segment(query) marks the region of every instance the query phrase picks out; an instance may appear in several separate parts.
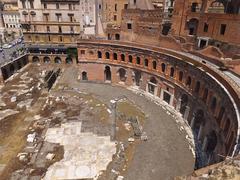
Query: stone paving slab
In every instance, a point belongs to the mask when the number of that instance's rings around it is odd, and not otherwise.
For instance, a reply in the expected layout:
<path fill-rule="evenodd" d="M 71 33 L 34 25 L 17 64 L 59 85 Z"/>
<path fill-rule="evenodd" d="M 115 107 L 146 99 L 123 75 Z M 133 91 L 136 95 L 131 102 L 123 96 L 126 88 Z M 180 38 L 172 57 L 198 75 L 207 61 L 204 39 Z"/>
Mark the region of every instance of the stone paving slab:
<path fill-rule="evenodd" d="M 64 179 L 77 179 L 92 178 L 96 178 L 101 171 L 106 170 L 108 164 L 112 161 L 112 157 L 116 152 L 116 147 L 115 143 L 110 141 L 110 136 L 98 136 L 92 133 L 86 133 L 81 132 L 82 122 L 71 122 L 62 124 L 60 128 L 49 128 L 46 133 L 46 141 L 54 143 L 59 143 L 64 146 L 64 157 L 61 161 L 57 162 L 48 168 L 48 170 L 44 178 L 45 180 Z"/>

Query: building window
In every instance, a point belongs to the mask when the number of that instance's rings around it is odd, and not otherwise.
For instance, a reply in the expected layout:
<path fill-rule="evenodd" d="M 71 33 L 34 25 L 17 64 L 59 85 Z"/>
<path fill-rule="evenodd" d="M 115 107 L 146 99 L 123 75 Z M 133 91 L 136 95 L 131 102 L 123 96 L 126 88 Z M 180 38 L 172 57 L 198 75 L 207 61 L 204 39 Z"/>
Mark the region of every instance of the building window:
<path fill-rule="evenodd" d="M 61 16 L 62 18 L 61 14 L 57 13 L 56 12 L 57 21 L 60 22 L 61 22 L 61 18 L 62 20 Z"/>
<path fill-rule="evenodd" d="M 85 54 L 85 50 L 81 50 L 80 52 L 81 54 Z"/>
<path fill-rule="evenodd" d="M 46 3 L 42 4 L 44 5 L 44 9 L 47 9 L 47 4 Z"/>
<path fill-rule="evenodd" d="M 74 18 L 73 19 L 74 15 L 73 14 L 69 14 L 68 13 L 70 22 L 73 22 Z"/>
<path fill-rule="evenodd" d="M 115 11 L 117 11 L 117 4 L 115 4 Z"/>
<path fill-rule="evenodd" d="M 59 29 L 59 33 L 62 33 L 62 29 L 60 25 L 58 28 Z"/>
<path fill-rule="evenodd" d="M 208 32 L 208 24 L 206 23 L 204 23 L 204 32 Z"/>
<path fill-rule="evenodd" d="M 46 22 L 49 21 L 49 14 L 42 14 L 44 15 L 44 19 Z"/>
<path fill-rule="evenodd" d="M 197 11 L 198 3 L 192 3 L 191 10 L 191 12 L 196 12 Z"/>
<path fill-rule="evenodd" d="M 56 4 L 56 9 L 59 9 L 59 3 Z"/>
<path fill-rule="evenodd" d="M 166 67 L 166 66 L 163 62 L 161 65 L 161 69 L 164 74 Z"/>
<path fill-rule="evenodd" d="M 59 38 L 60 43 L 61 42 L 63 41 L 63 37 L 61 35 Z"/>
<path fill-rule="evenodd" d="M 140 65 L 141 61 L 140 57 L 137 57 L 136 62 L 139 66 Z"/>
<path fill-rule="evenodd" d="M 128 4 L 124 4 L 124 9 L 127 9 L 128 8 Z"/>
<path fill-rule="evenodd" d="M 131 23 L 127 23 L 127 27 L 128 29 L 132 29 L 132 24 Z"/>
<path fill-rule="evenodd" d="M 137 0 L 134 0 L 134 5 L 135 5 Z"/>
<path fill-rule="evenodd" d="M 117 21 L 117 15 L 114 15 L 114 21 Z"/>
<path fill-rule="evenodd" d="M 70 10 L 74 9 L 72 8 L 72 4 L 68 4 L 69 10 Z"/>
<path fill-rule="evenodd" d="M 39 36 L 35 36 L 35 40 L 38 41 L 39 41 Z"/>
<path fill-rule="evenodd" d="M 148 67 L 148 59 L 145 59 L 144 62 L 144 66 Z"/>
<path fill-rule="evenodd" d="M 48 41 L 51 41 L 51 38 L 49 34 L 48 37 Z"/>
<path fill-rule="evenodd" d="M 22 0 L 22 5 L 23 9 L 26 9 L 26 0 Z"/>
<path fill-rule="evenodd" d="M 34 32 L 38 31 L 37 30 L 37 29 L 36 25 L 33 26 Z"/>
<path fill-rule="evenodd" d="M 225 34 L 226 28 L 226 24 L 221 24 L 220 30 L 220 34 L 223 35 Z"/>
<path fill-rule="evenodd" d="M 74 33 L 74 27 L 72 26 L 70 26 L 70 32 L 73 33 Z"/>
<path fill-rule="evenodd" d="M 30 2 L 29 0 L 30 6 L 31 7 L 29 8 L 34 9 L 34 5 L 33 0 L 31 0 Z"/>
<path fill-rule="evenodd" d="M 50 28 L 51 27 L 47 26 L 47 32 L 50 32 Z"/>
<path fill-rule="evenodd" d="M 153 69 L 155 69 L 156 71 L 157 65 L 156 61 L 153 61 L 152 63 Z"/>

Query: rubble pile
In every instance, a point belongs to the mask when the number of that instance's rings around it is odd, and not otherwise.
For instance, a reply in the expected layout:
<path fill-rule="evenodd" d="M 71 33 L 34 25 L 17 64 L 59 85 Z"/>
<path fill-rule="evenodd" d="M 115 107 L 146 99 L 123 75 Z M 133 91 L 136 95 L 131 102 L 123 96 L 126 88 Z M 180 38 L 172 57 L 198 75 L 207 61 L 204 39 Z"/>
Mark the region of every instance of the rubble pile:
<path fill-rule="evenodd" d="M 240 155 L 237 155 L 239 156 L 233 158 L 229 158 L 224 161 L 220 163 L 216 164 L 197 170 L 192 174 L 188 176 L 178 177 L 175 178 L 175 180 L 190 180 L 194 179 L 209 180 L 207 179 L 216 180 L 239 180 L 240 178 Z"/>

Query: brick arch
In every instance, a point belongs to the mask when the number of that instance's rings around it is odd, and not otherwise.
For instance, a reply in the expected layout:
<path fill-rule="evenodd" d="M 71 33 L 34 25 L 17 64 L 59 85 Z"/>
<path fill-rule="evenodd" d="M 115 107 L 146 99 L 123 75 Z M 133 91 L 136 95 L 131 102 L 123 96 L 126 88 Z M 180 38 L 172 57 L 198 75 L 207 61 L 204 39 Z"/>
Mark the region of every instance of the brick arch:
<path fill-rule="evenodd" d="M 120 81 L 125 82 L 127 77 L 127 72 L 124 68 L 120 68 L 118 69 L 119 79 Z"/>
<path fill-rule="evenodd" d="M 36 56 L 33 56 L 32 58 L 32 62 L 35 63 L 39 63 L 40 62 L 40 58 Z"/>
<path fill-rule="evenodd" d="M 110 57 L 110 53 L 108 51 L 106 52 L 105 53 L 105 59 L 108 59 L 109 61 Z"/>

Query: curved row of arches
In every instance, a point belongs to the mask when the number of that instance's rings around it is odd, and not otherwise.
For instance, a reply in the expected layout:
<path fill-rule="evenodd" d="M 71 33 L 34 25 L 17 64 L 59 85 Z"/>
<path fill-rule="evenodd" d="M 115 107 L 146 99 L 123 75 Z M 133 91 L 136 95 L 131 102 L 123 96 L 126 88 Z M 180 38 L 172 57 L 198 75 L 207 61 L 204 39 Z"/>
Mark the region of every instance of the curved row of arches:
<path fill-rule="evenodd" d="M 174 60 L 174 58 L 169 58 L 158 56 L 151 52 L 147 53 L 135 52 L 135 50 L 127 50 L 127 52 L 119 51 L 119 49 L 114 50 L 112 47 L 109 51 L 105 46 L 104 49 L 99 49 L 94 52 L 91 48 L 90 60 L 93 60 L 95 55 L 97 61 L 101 61 L 107 64 L 120 65 L 123 67 L 131 67 L 136 71 L 145 72 L 149 74 L 153 74 L 153 77 L 149 79 L 145 87 L 149 94 L 160 96 L 160 94 L 156 93 L 159 88 L 159 81 L 155 77 L 155 75 L 166 80 L 175 87 L 180 87 L 186 92 L 179 96 L 174 95 L 179 103 L 179 111 L 184 118 L 188 113 L 191 116 L 196 117 L 196 121 L 192 118 L 188 119 L 188 122 L 195 134 L 196 142 L 199 142 L 200 149 L 204 148 L 205 153 L 209 156 L 207 161 L 215 155 L 213 153 L 218 141 L 219 142 L 223 143 L 225 150 L 220 153 L 230 156 L 233 151 L 234 145 L 236 144 L 237 130 L 236 114 L 233 109 L 232 103 L 230 99 L 225 97 L 227 94 L 221 90 L 223 88 L 215 89 L 216 82 L 203 72 L 198 70 L 193 70 L 192 65 L 189 64 L 183 61 Z M 142 73 L 138 73 L 132 72 L 133 75 L 133 85 L 140 86 L 142 79 Z M 161 94 L 162 100 L 170 104 L 173 95 L 166 90 Z M 208 132 L 203 133 L 208 135 L 206 139 L 202 138 L 203 129 L 206 129 L 209 124 L 205 123 L 211 120 L 214 123 L 210 126 L 217 127 Z M 118 70 L 119 80 L 124 81 L 132 76 L 128 71 L 124 73 Z M 110 65 L 109 67 L 105 67 L 104 74 L 105 80 L 111 81 L 110 75 L 112 74 Z M 191 105 L 193 97 L 198 104 Z M 88 59 L 88 53 L 86 53 L 84 59 Z M 193 109 L 193 108 L 198 106 L 203 108 Z M 213 145 L 208 145 L 209 141 Z M 202 167 L 201 163 L 197 166 Z M 176 110 L 178 105 L 175 105 Z M 121 73 L 122 78 L 119 77 Z"/>
<path fill-rule="evenodd" d="M 56 56 L 53 60 L 54 63 L 57 64 L 65 63 L 67 64 L 71 64 L 73 63 L 73 59 L 70 57 L 63 58 L 58 56 Z M 46 64 L 51 63 L 51 58 L 49 56 L 45 56 L 44 58 L 43 56 L 42 62 Z M 39 57 L 37 56 L 33 56 L 32 59 L 32 63 L 40 63 L 41 61 Z"/>
<path fill-rule="evenodd" d="M 121 62 L 126 62 L 133 65 L 140 66 L 152 71 L 153 72 L 157 72 L 166 77 L 169 77 L 170 80 L 181 85 L 193 94 L 202 100 L 205 104 L 210 106 L 211 113 L 213 113 L 216 117 L 216 112 L 219 107 L 216 107 L 221 104 L 219 99 L 217 96 L 213 95 L 213 90 L 210 90 L 207 84 L 202 82 L 202 81 L 197 79 L 190 74 L 183 69 L 185 68 L 177 67 L 175 66 L 165 62 L 160 62 L 151 58 L 149 58 L 131 55 L 132 54 L 126 55 L 123 53 L 117 53 L 115 52 L 111 53 L 107 51 L 103 52 L 98 50 L 97 55 L 98 53 L 98 59 L 109 60 Z M 220 126 L 222 119 L 219 115 L 218 122 Z M 223 117 L 225 112 L 224 111 L 222 116 Z"/>
<path fill-rule="evenodd" d="M 226 119 L 222 125 L 218 125 L 223 127 L 222 128 L 221 132 L 213 128 L 209 128 L 209 121 L 212 121 L 212 119 L 203 107 L 199 106 L 195 109 L 193 109 L 193 116 L 189 115 L 189 110 L 193 105 L 192 98 L 187 93 L 181 92 L 179 103 L 179 112 L 182 114 L 183 118 L 187 120 L 192 129 L 194 135 L 195 141 L 197 161 L 196 162 L 196 168 L 202 167 L 206 165 L 210 162 L 216 161 L 220 157 L 214 157 L 218 155 L 214 151 L 217 146 L 218 142 L 222 141 L 222 136 L 228 139 L 221 147 L 225 148 L 221 153 L 228 155 L 232 152 L 234 143 L 234 138 L 235 134 L 231 127 L 232 126 L 231 122 L 229 118 Z M 177 104 L 172 103 L 176 95 L 173 93 L 167 90 L 169 88 L 164 89 L 161 84 L 163 79 L 158 77 L 154 75 L 148 74 L 147 82 L 143 83 L 143 79 L 146 79 L 146 72 L 136 69 L 130 69 L 130 70 L 126 67 L 116 67 L 114 68 L 110 65 L 104 65 L 103 76 L 105 82 L 112 82 L 113 79 L 117 80 L 117 82 L 126 82 L 128 77 L 130 80 L 132 85 L 139 86 L 148 93 L 158 98 L 162 101 L 164 101 L 177 109 Z M 217 114 L 218 119 L 223 120 L 225 113 L 225 108 L 223 106 Z M 86 68 L 82 73 L 82 80 L 88 80 Z M 210 107 L 216 106 L 216 102 L 213 97 L 213 102 Z"/>

